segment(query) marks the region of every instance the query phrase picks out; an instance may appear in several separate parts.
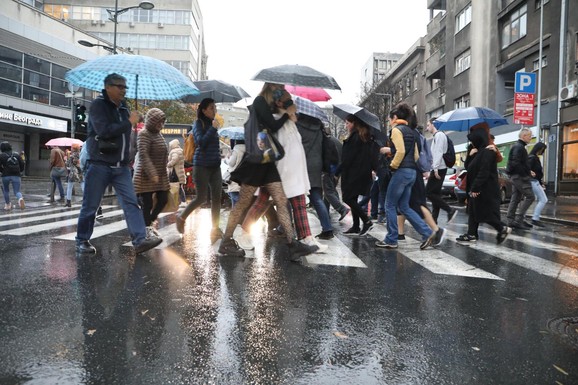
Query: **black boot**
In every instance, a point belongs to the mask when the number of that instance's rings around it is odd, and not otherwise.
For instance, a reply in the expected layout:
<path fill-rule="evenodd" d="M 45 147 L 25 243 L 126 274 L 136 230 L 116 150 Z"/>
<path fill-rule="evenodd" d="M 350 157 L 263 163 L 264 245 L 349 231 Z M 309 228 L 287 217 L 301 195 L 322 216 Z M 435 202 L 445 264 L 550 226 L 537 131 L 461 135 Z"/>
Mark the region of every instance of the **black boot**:
<path fill-rule="evenodd" d="M 65 207 L 71 207 L 71 200 L 68 200 L 67 198 L 65 205 Z"/>

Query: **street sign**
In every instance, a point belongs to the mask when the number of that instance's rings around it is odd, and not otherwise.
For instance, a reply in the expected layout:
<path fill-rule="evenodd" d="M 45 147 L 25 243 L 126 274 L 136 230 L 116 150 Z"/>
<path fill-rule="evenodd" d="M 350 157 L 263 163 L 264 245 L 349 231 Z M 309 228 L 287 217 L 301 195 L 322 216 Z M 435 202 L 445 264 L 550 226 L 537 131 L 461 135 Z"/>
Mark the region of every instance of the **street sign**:
<path fill-rule="evenodd" d="M 72 92 L 68 92 L 64 94 L 65 96 L 65 97 L 69 98 L 73 97 L 75 98 L 79 98 L 83 96 L 83 93 L 81 92 L 76 92 L 73 94 Z"/>
<path fill-rule="evenodd" d="M 515 77 L 515 93 L 525 93 L 536 94 L 536 74 L 534 73 L 520 72 L 516 72 Z"/>
<path fill-rule="evenodd" d="M 534 124 L 534 107 L 535 95 L 532 93 L 515 93 L 514 104 L 514 124 L 530 125 L 530 126 Z"/>
<path fill-rule="evenodd" d="M 70 92 L 74 92 L 78 91 L 80 87 L 75 85 L 70 82 L 68 82 L 68 89 Z"/>

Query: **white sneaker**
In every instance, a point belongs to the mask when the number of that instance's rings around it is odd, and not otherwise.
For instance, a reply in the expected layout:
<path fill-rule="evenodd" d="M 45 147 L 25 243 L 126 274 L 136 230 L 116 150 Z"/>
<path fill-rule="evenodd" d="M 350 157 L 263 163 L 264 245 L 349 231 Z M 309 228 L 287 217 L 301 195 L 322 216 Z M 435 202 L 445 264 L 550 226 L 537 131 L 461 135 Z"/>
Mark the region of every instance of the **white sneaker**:
<path fill-rule="evenodd" d="M 309 246 L 318 246 L 318 250 L 314 253 L 323 253 L 327 251 L 328 249 L 328 245 L 323 244 L 319 242 L 312 236 L 309 236 L 301 240 L 301 242 Z"/>
<path fill-rule="evenodd" d="M 5 210 L 11 210 L 12 206 L 11 207 L 11 203 L 7 203 L 9 204 L 5 204 L 4 209 Z"/>
<path fill-rule="evenodd" d="M 159 234 L 157 230 L 152 226 L 147 226 L 149 227 L 146 227 L 147 238 L 155 237 L 159 237 Z"/>
<path fill-rule="evenodd" d="M 235 239 L 240 247 L 245 250 L 252 250 L 255 248 L 254 247 L 251 236 L 249 233 L 243 232 L 242 234 Z"/>
<path fill-rule="evenodd" d="M 25 207 L 25 202 L 23 198 L 21 196 L 18 201 L 20 209 L 23 210 L 24 210 L 26 206 Z"/>

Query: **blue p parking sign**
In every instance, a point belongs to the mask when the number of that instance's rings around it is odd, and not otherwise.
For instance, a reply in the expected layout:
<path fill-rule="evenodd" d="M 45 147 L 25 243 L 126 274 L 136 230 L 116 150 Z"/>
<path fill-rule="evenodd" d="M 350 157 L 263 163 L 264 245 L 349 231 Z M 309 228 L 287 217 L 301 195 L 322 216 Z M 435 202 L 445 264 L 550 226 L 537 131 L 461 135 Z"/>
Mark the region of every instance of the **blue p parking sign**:
<path fill-rule="evenodd" d="M 518 72 L 515 75 L 515 93 L 523 93 L 536 94 L 536 73 Z"/>

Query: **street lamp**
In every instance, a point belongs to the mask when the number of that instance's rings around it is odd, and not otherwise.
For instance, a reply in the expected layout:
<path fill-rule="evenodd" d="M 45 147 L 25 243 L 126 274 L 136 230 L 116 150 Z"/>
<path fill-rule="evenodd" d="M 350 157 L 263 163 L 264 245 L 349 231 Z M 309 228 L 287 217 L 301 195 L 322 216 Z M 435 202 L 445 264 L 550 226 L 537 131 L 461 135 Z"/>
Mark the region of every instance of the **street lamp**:
<path fill-rule="evenodd" d="M 138 8 L 144 9 L 146 10 L 150 10 L 154 8 L 154 4 L 148 1 L 143 1 L 139 3 L 139 5 L 127 7 L 126 8 L 118 9 L 118 0 L 115 0 L 115 9 L 107 9 L 109 16 L 110 21 L 114 22 L 114 34 L 113 49 L 113 53 L 116 54 L 117 42 L 117 35 L 118 15 L 122 14 L 126 12 L 131 9 Z"/>
<path fill-rule="evenodd" d="M 84 40 L 78 40 L 78 43 L 81 45 L 88 47 L 101 47 L 106 50 L 112 53 L 116 54 L 116 52 L 113 48 L 106 45 L 92 43 L 88 41 Z"/>

